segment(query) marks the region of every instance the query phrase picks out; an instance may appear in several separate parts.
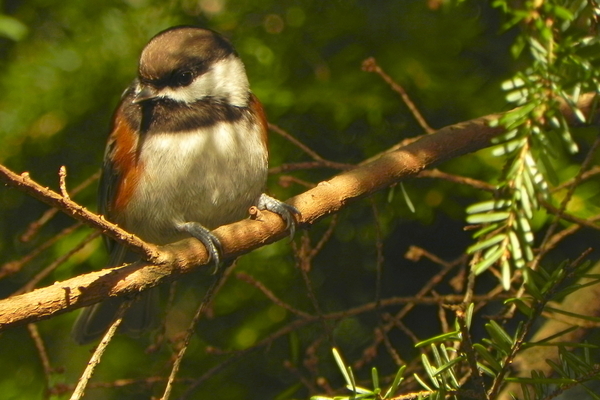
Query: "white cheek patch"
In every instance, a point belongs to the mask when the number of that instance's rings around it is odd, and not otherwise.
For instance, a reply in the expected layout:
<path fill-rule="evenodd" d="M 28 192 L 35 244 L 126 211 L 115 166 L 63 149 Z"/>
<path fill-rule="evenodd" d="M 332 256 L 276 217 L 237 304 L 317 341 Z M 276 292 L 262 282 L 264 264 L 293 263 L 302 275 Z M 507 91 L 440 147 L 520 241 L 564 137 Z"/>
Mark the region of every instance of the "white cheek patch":
<path fill-rule="evenodd" d="M 167 87 L 161 90 L 158 95 L 181 102 L 190 103 L 209 97 L 223 100 L 232 105 L 242 107 L 247 106 L 248 102 L 248 97 L 249 85 L 243 64 L 239 58 L 233 54 L 228 57 L 218 61 L 206 72 L 198 77 L 188 86 L 175 88 Z"/>

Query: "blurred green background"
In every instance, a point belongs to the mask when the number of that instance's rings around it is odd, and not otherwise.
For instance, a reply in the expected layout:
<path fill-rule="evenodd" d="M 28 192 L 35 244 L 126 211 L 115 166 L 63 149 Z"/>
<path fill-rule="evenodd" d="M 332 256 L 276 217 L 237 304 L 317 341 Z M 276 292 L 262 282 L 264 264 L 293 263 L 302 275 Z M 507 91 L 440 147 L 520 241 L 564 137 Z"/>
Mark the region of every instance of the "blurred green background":
<path fill-rule="evenodd" d="M 516 33 L 500 31 L 501 16 L 484 1 L 466 1 L 457 6 L 434 0 L 342 0 L 252 1 L 200 0 L 196 1 L 112 0 L 85 3 L 78 0 L 1 1 L 0 5 L 0 161 L 17 172 L 28 171 L 35 180 L 56 190 L 60 165 L 66 165 L 68 188 L 74 187 L 99 170 L 112 111 L 121 93 L 136 74 L 138 53 L 154 34 L 173 25 L 192 24 L 217 30 L 232 40 L 245 63 L 253 90 L 264 104 L 270 121 L 280 126 L 329 160 L 355 164 L 409 137 L 424 133 L 399 98 L 380 77 L 360 70 L 362 61 L 371 56 L 406 89 L 431 126 L 438 128 L 505 109 L 500 83 L 523 65 L 510 57 L 509 48 Z M 417 211 L 411 214 L 398 188 L 374 196 L 341 212 L 330 240 L 312 262 L 309 291 L 296 265 L 291 243 L 283 241 L 242 257 L 237 270 L 253 276 L 287 304 L 313 314 L 315 308 L 308 293 L 313 291 L 323 314 L 374 302 L 376 289 L 377 236 L 382 235 L 384 256 L 381 297 L 412 295 L 441 267 L 427 260 L 416 263 L 403 258 L 409 245 L 418 245 L 447 260 L 459 257 L 470 243 L 469 233 L 463 231 L 465 206 L 484 196 L 471 188 L 443 181 L 423 179 L 409 181 L 405 187 Z M 296 318 L 290 312 L 268 300 L 258 289 L 232 276 L 217 296 L 210 318 L 204 319 L 184 361 L 175 392 L 180 395 L 211 368 L 218 368 L 187 394 L 190 399 L 242 399 L 303 398 L 325 391 L 316 378 L 324 377 L 333 388 L 342 384 L 329 351 L 336 344 L 350 361 L 359 358 L 372 341 L 378 319 L 375 313 L 310 324 L 242 354 Z M 89 399 L 147 399 L 161 394 L 165 381 L 151 379 L 168 375 L 175 336 L 185 328 L 211 277 L 200 273 L 181 284 L 166 326 L 167 341 L 154 353 L 144 351 L 156 338 L 150 335 L 137 339 L 118 337 L 111 345 L 93 380 L 107 387 L 88 389 Z M 75 384 L 90 355 L 90 346 L 77 347 L 68 336 L 75 312 L 37 324 L 53 369 L 48 383 L 35 347 L 25 326 L 0 335 L 0 399 L 49 398 L 48 389 Z M 29 225 L 43 214 L 48 207 L 14 190 L 1 189 L 0 252 L 3 263 L 23 257 L 74 222 L 62 215 L 55 217 L 28 243 L 19 239 Z M 7 297 L 28 282 L 36 273 L 80 242 L 92 230 L 82 227 L 0 282 L 0 296 Z M 103 267 L 107 258 L 99 238 L 64 263 L 38 287 Z M 443 170 L 485 180 L 493 179 L 501 163 L 484 151 L 445 163 Z M 403 320 L 421 339 L 440 331 L 437 307 L 422 307 Z M 310 160 L 307 155 L 279 135 L 270 134 L 270 166 Z M 384 375 L 395 373 L 393 360 L 380 345 L 376 358 L 357 371 L 363 379 L 376 364 Z M 409 362 L 416 354 L 412 340 L 396 329 L 390 337 L 399 354 Z M 282 200 L 307 189 L 300 184 L 279 185 L 279 176 L 271 176 L 268 190 Z M 327 168 L 292 172 L 293 177 L 315 184 L 337 173 Z M 297 233 L 295 245 L 305 236 L 315 244 L 332 221 L 326 218 L 306 233 Z M 73 199 L 95 210 L 96 187 L 94 183 Z M 563 253 L 570 255 L 587 244 L 578 238 Z M 497 284 L 494 277 L 482 277 L 482 289 Z M 562 173 L 572 177 L 576 168 L 566 163 Z M 132 385 L 122 379 L 140 379 Z M 451 293 L 448 283 L 441 287 Z"/>

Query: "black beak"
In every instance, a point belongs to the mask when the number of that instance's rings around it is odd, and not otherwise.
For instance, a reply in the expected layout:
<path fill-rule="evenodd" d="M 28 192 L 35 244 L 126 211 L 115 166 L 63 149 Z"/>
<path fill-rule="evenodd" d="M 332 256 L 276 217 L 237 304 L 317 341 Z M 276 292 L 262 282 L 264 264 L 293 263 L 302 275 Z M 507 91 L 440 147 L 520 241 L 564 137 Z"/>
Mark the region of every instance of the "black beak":
<path fill-rule="evenodd" d="M 140 84 L 137 88 L 136 92 L 134 96 L 133 103 L 138 103 L 156 98 L 158 95 L 157 89 L 153 87 L 148 85 L 144 85 Z"/>

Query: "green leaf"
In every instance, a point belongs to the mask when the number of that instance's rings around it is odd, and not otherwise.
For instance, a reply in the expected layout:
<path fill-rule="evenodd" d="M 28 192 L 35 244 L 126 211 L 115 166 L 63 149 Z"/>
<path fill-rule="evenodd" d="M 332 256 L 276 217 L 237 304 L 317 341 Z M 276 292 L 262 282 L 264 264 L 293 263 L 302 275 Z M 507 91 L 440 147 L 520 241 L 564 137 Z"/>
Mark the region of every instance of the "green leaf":
<path fill-rule="evenodd" d="M 479 362 L 477 364 L 478 368 L 482 371 L 487 375 L 492 378 L 496 378 L 496 376 L 497 374 L 491 369 L 487 366 Z"/>
<path fill-rule="evenodd" d="M 476 232 L 473 236 L 474 240 L 496 229 L 500 226 L 498 223 L 492 223 L 494 224 L 489 224 L 483 227 L 477 231 Z"/>
<path fill-rule="evenodd" d="M 503 257 L 501 264 L 501 280 L 503 288 L 507 291 L 510 289 L 511 283 L 511 268 L 509 263 L 507 259 Z"/>
<path fill-rule="evenodd" d="M 561 127 L 561 124 L 559 120 L 556 116 L 552 116 L 552 117 L 548 119 L 548 122 L 551 127 L 555 129 L 557 129 Z"/>
<path fill-rule="evenodd" d="M 501 348 L 504 352 L 508 354 L 513 344 L 513 340 L 499 324 L 492 320 L 484 325 L 493 342 Z"/>
<path fill-rule="evenodd" d="M 335 360 L 342 374 L 347 385 L 352 385 L 352 380 L 351 380 L 346 367 L 341 356 L 336 348 L 333 348 L 332 350 L 334 357 Z"/>
<path fill-rule="evenodd" d="M 512 258 L 516 261 L 522 259 L 523 255 L 521 248 L 521 245 L 515 232 L 511 230 L 508 233 L 508 235 L 510 246 Z"/>
<path fill-rule="evenodd" d="M 490 211 L 495 210 L 495 211 L 504 209 L 512 205 L 512 200 L 497 199 L 499 200 L 493 199 L 495 200 L 490 200 L 474 204 L 466 208 L 466 214 L 476 214 Z"/>
<path fill-rule="evenodd" d="M 502 90 L 507 91 L 523 87 L 525 84 L 525 82 L 521 77 L 517 76 L 515 77 L 510 79 L 503 82 L 502 82 L 501 86 Z"/>
<path fill-rule="evenodd" d="M 431 346 L 432 353 L 435 359 L 435 364 L 438 366 L 442 365 L 444 362 L 441 357 L 439 352 L 436 346 L 434 345 Z M 434 374 L 438 374 L 439 373 L 439 369 L 438 371 Z"/>
<path fill-rule="evenodd" d="M 533 309 L 521 298 L 512 298 L 505 300 L 504 304 L 508 304 L 513 303 L 525 316 L 530 317 L 533 315 Z"/>
<path fill-rule="evenodd" d="M 568 124 L 564 122 L 560 131 L 560 135 L 567 148 L 572 155 L 578 152 L 579 148 L 577 144 L 574 140 L 570 132 L 570 128 Z M 573 111 L 575 114 L 577 109 L 576 108 Z M 579 115 L 580 118 L 584 118 L 582 115 Z M 579 111 L 580 114 L 582 113 Z"/>
<path fill-rule="evenodd" d="M 534 297 L 536 300 L 541 301 L 543 300 L 543 296 L 536 282 L 535 276 L 535 272 L 529 268 L 523 268 L 523 272 L 525 279 L 525 286 L 527 290 L 527 293 Z"/>
<path fill-rule="evenodd" d="M 492 149 L 492 155 L 496 157 L 501 157 L 510 154 L 523 147 L 526 142 L 522 137 L 518 139 L 513 140 L 503 143 L 499 144 Z"/>
<path fill-rule="evenodd" d="M 518 228 L 519 228 L 519 233 L 521 234 L 523 239 L 526 244 L 532 245 L 534 240 L 534 236 L 531 230 L 530 223 L 529 225 L 529 220 L 523 216 L 520 216 L 520 217 L 516 219 Z"/>
<path fill-rule="evenodd" d="M 375 394 L 373 391 L 368 389 L 357 386 L 349 385 L 345 387 L 352 392 L 356 394 L 363 395 L 367 395 L 365 396 L 357 396 L 353 398 L 362 398 L 367 396 L 371 396 Z"/>
<path fill-rule="evenodd" d="M 546 173 L 546 175 L 550 183 L 554 186 L 558 185 L 559 179 L 553 166 L 545 151 L 542 149 L 538 155 Z"/>
<path fill-rule="evenodd" d="M 473 347 L 477 352 L 488 364 L 495 372 L 498 372 L 502 370 L 502 366 L 498 360 L 487 350 L 487 348 L 482 345 L 478 343 L 474 343 Z"/>
<path fill-rule="evenodd" d="M 598 349 L 598 346 L 593 344 L 587 343 L 578 343 L 570 341 L 554 341 L 550 343 L 544 343 L 534 344 L 530 345 L 529 343 L 524 343 L 524 347 L 544 346 L 551 347 L 563 346 L 568 347 L 571 349 L 579 348 L 584 350 L 589 348 L 594 349 Z M 580 329 L 576 325 L 573 330 Z"/>
<path fill-rule="evenodd" d="M 506 239 L 507 239 L 507 235 L 500 233 L 502 234 L 497 234 L 497 235 L 483 241 L 478 242 L 471 246 L 467 249 L 467 253 L 472 254 L 476 252 L 477 251 L 485 249 L 490 247 L 501 242 Z"/>
<path fill-rule="evenodd" d="M 521 134 L 519 137 L 520 129 L 516 128 L 514 129 L 509 130 L 505 133 L 500 135 L 493 138 L 492 137 L 491 143 L 496 145 L 510 143 L 508 142 L 513 142 L 515 140 L 519 141 L 519 140 L 523 142 L 521 143 L 526 143 L 525 138 L 523 138 Z"/>
<path fill-rule="evenodd" d="M 574 283 L 568 286 L 557 292 L 555 296 L 558 298 L 561 298 L 576 291 L 584 288 L 589 286 L 593 286 L 599 283 L 600 283 L 600 279 L 596 279 L 587 282 L 584 284 Z"/>
<path fill-rule="evenodd" d="M 350 366 L 347 366 L 347 373 L 349 377 L 351 382 L 346 386 L 350 387 L 353 392 L 356 392 L 357 387 L 356 384 L 355 378 L 354 378 L 352 370 Z"/>
<path fill-rule="evenodd" d="M 509 130 L 513 129 L 513 126 L 521 125 L 524 121 L 525 116 L 527 116 L 530 112 L 534 110 L 537 104 L 532 102 L 525 105 L 514 110 L 508 112 L 499 118 L 499 123 L 505 127 Z"/>
<path fill-rule="evenodd" d="M 567 9 L 559 5 L 555 4 L 553 6 L 553 11 L 556 17 L 566 20 L 572 20 L 574 19 L 574 15 Z"/>
<path fill-rule="evenodd" d="M 438 380 L 435 378 L 436 372 L 436 368 L 432 366 L 426 354 L 421 354 L 421 358 L 422 364 L 425 370 L 429 376 L 431 381 L 435 387 L 439 389 L 440 388 Z"/>
<path fill-rule="evenodd" d="M 510 103 L 517 103 L 522 100 L 527 98 L 529 94 L 529 91 L 525 88 L 521 88 L 523 89 L 518 89 L 507 93 L 505 96 L 506 101 Z"/>
<path fill-rule="evenodd" d="M 505 248 L 500 247 L 489 255 L 484 258 L 473 267 L 473 271 L 477 276 L 485 271 L 499 259 L 504 254 Z"/>
<path fill-rule="evenodd" d="M 533 182 L 531 174 L 526 171 L 521 175 L 521 182 L 517 189 L 516 193 L 520 201 L 521 206 L 517 213 L 524 215 L 527 220 L 531 220 L 533 216 L 532 204 L 538 205 L 537 204 L 536 196 L 537 192 L 536 187 Z M 523 210 L 527 206 L 528 211 Z"/>
<path fill-rule="evenodd" d="M 486 213 L 475 214 L 467 216 L 467 222 L 473 224 L 487 223 L 506 220 L 510 214 L 509 212 L 492 212 Z"/>
<path fill-rule="evenodd" d="M 556 308 L 550 306 L 546 306 L 545 309 L 549 311 L 555 312 L 559 314 L 570 316 L 570 317 L 584 320 L 596 323 L 600 323 L 600 317 L 597 317 L 579 314 Z"/>
<path fill-rule="evenodd" d="M 521 210 L 525 215 L 526 218 L 530 220 L 533 218 L 533 209 L 530 195 L 527 191 L 526 187 L 523 186 L 519 188 L 518 187 L 517 191 L 521 206 Z"/>
<path fill-rule="evenodd" d="M 395 393 L 403 380 L 404 380 L 403 375 L 406 369 L 406 365 L 404 365 L 397 372 L 393 382 L 392 385 L 384 398 L 388 398 Z"/>
<path fill-rule="evenodd" d="M 448 341 L 456 341 L 461 340 L 461 336 L 460 331 L 457 330 L 432 337 L 422 341 L 415 344 L 415 347 L 423 347 L 431 344 Z"/>
<path fill-rule="evenodd" d="M 379 389 L 379 379 L 377 369 L 374 367 L 373 367 L 371 372 L 374 391 Z"/>
<path fill-rule="evenodd" d="M 538 377 L 534 378 L 522 377 L 505 377 L 505 381 L 510 382 L 529 384 L 531 385 L 536 384 L 557 385 L 570 384 L 578 382 L 574 379 L 568 378 L 548 378 Z"/>
<path fill-rule="evenodd" d="M 436 371 L 435 375 L 439 375 L 444 372 L 449 370 L 450 369 L 455 365 L 465 360 L 466 359 L 466 355 L 462 355 L 460 356 L 455 358 L 444 364 L 439 366 Z"/>
<path fill-rule="evenodd" d="M 470 303 L 466 309 L 465 322 L 467 329 L 470 330 L 471 326 L 475 303 Z"/>
<path fill-rule="evenodd" d="M 577 107 L 573 107 L 572 111 L 573 111 L 578 120 L 582 123 L 586 123 L 586 118 L 582 111 L 578 108 Z M 569 132 L 569 136 L 571 139 L 572 142 L 572 139 L 570 134 Z M 577 150 L 571 152 L 575 153 Z M 574 143 L 573 141 L 572 143 Z"/>
<path fill-rule="evenodd" d="M 400 182 L 400 186 L 403 196 L 404 199 L 409 209 L 412 213 L 415 213 L 416 211 L 414 205 L 410 199 L 410 198 L 408 195 L 402 182 Z"/>
<path fill-rule="evenodd" d="M 535 342 L 530 342 L 526 343 L 526 346 L 530 347 L 534 346 L 538 346 L 542 345 L 547 344 L 551 346 L 558 346 L 557 342 L 553 339 L 557 339 L 566 334 L 575 330 L 579 329 L 579 327 L 577 326 L 569 326 L 569 327 L 557 333 L 545 338 Z"/>
<path fill-rule="evenodd" d="M 427 385 L 416 373 L 412 375 L 416 378 L 415 379 L 422 387 L 431 392 L 435 391 Z"/>
<path fill-rule="evenodd" d="M 387 399 L 394 395 L 404 378 L 403 377 L 403 373 L 404 373 L 406 369 L 406 365 L 403 365 L 397 372 L 393 382 L 391 386 L 384 396 L 384 399 Z"/>
<path fill-rule="evenodd" d="M 591 399 L 600 400 L 600 395 L 592 390 L 593 389 L 589 388 L 585 385 L 581 385 L 581 387 L 585 390 L 587 394 Z"/>
<path fill-rule="evenodd" d="M 586 373 L 590 366 L 585 364 L 579 357 L 579 356 L 574 353 L 567 351 L 562 347 L 559 351 L 561 361 L 569 367 L 569 372 L 573 371 L 578 374 L 583 375 Z"/>

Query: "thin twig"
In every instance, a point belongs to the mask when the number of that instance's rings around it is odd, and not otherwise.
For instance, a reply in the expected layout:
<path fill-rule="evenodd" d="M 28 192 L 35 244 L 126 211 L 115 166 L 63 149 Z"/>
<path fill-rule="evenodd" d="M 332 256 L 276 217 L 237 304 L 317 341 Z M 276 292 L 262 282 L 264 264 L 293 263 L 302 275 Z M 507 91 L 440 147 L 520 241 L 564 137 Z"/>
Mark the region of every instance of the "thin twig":
<path fill-rule="evenodd" d="M 562 219 L 591 229 L 600 230 L 600 225 L 597 224 L 590 220 L 577 217 L 564 211 L 562 211 L 543 199 L 540 199 L 540 204 L 545 208 L 551 213 L 558 216 Z"/>
<path fill-rule="evenodd" d="M 438 307 L 438 318 L 440 322 L 441 328 L 441 332 L 443 333 L 447 333 L 451 331 L 450 329 L 450 325 L 448 322 L 447 316 L 446 314 L 447 308 L 445 304 L 440 304 Z M 437 292 L 433 291 L 432 292 L 433 295 L 437 296 L 439 295 Z"/>
<path fill-rule="evenodd" d="M 306 347 L 304 354 L 304 358 L 301 364 L 310 372 L 314 379 L 318 377 L 323 375 L 319 370 L 320 359 L 319 355 L 320 351 L 319 350 L 322 346 L 325 341 L 329 340 L 329 332 L 325 331 L 325 334 L 321 334 Z M 331 348 L 331 344 L 327 349 Z"/>
<path fill-rule="evenodd" d="M 28 242 L 36 235 L 40 228 L 44 225 L 56 215 L 60 211 L 56 208 L 50 208 L 37 220 L 31 223 L 23 234 L 18 238 L 23 242 Z M 80 192 L 86 188 L 92 183 L 99 179 L 101 172 L 97 171 L 73 189 L 71 191 L 71 196 L 76 196 Z"/>
<path fill-rule="evenodd" d="M 307 154 L 312 158 L 317 161 L 327 161 L 313 150 L 309 147 L 304 144 L 299 140 L 290 134 L 282 128 L 272 123 L 267 123 L 270 130 L 278 134 L 286 139 L 299 148 Z"/>
<path fill-rule="evenodd" d="M 495 186 L 486 182 L 467 177 L 451 174 L 441 171 L 437 169 L 432 169 L 430 170 L 425 170 L 420 172 L 416 177 L 423 178 L 435 178 L 447 180 L 456 183 L 471 186 L 474 188 L 490 192 L 495 192 L 496 188 Z"/>
<path fill-rule="evenodd" d="M 466 355 L 470 371 L 473 377 L 476 390 L 479 394 L 478 398 L 485 399 L 489 399 L 485 389 L 485 385 L 477 364 L 476 350 L 473 347 L 472 341 L 466 319 L 466 313 L 465 308 L 461 307 L 456 311 L 457 320 L 461 334 L 462 340 L 462 349 Z M 464 307 L 468 307 L 468 303 L 465 303 Z"/>
<path fill-rule="evenodd" d="M 227 276 L 223 270 L 220 270 L 205 294 L 205 295 L 201 303 L 188 327 L 183 343 L 176 357 L 161 400 L 168 400 L 171 394 L 173 386 L 184 356 L 189 346 L 192 336 L 194 335 L 197 324 L 211 302 L 216 291 L 224 277 Z M 231 269 L 231 266 L 226 269 Z"/>
<path fill-rule="evenodd" d="M 110 326 L 95 350 L 86 367 L 70 399 L 71 400 L 80 400 L 83 396 L 88 383 L 101 359 L 108 345 L 114 336 L 117 329 L 121 323 L 124 315 L 126 311 L 130 306 L 134 300 L 127 300 L 121 304 L 116 314 L 115 319 Z"/>
<path fill-rule="evenodd" d="M 275 304 L 291 312 L 292 313 L 302 317 L 308 317 L 311 315 L 301 310 L 296 309 L 279 298 L 263 284 L 257 280 L 253 277 L 243 272 L 238 272 L 235 276 L 239 279 L 253 286 L 259 290 L 268 298 Z"/>
<path fill-rule="evenodd" d="M 335 345 L 332 328 L 323 317 L 323 313 L 316 295 L 314 289 L 312 282 L 309 276 L 309 272 L 312 264 L 312 257 L 306 256 L 312 253 L 310 242 L 308 235 L 303 235 L 300 242 L 301 242 L 300 251 L 296 253 L 297 264 L 296 265 L 302 277 L 309 298 L 317 315 L 323 326 L 324 331 L 327 332 L 331 346 Z"/>
<path fill-rule="evenodd" d="M 96 238 L 100 236 L 100 232 L 94 231 L 72 248 L 66 253 L 61 256 L 38 273 L 23 286 L 12 294 L 13 296 L 33 290 L 39 282 L 45 278 L 53 271 L 86 246 L 90 242 Z"/>
<path fill-rule="evenodd" d="M 559 232 L 555 233 L 546 243 L 543 249 L 540 249 L 540 253 L 543 253 L 542 257 L 557 246 L 560 242 L 570 235 L 574 234 L 583 227 L 580 225 L 574 224 Z M 594 222 L 600 221 L 600 214 L 599 214 L 589 218 L 588 217 L 588 221 L 593 223 Z"/>
<path fill-rule="evenodd" d="M 457 265 L 457 261 L 449 262 L 442 259 L 436 255 L 426 250 L 419 246 L 411 245 L 404 255 L 406 259 L 414 262 L 418 262 L 423 257 L 424 257 L 437 264 L 445 268 L 450 268 Z"/>
<path fill-rule="evenodd" d="M 468 274 L 467 281 L 467 285 L 464 297 L 463 303 L 466 304 L 470 304 L 474 295 L 474 290 L 476 278 L 473 268 L 470 268 Z"/>
<path fill-rule="evenodd" d="M 328 228 L 324 234 L 321 237 L 316 246 L 311 246 L 310 239 L 306 231 L 301 238 L 299 248 L 297 248 L 294 242 L 293 247 L 297 262 L 296 266 L 300 271 L 302 277 L 306 287 L 308 296 L 318 317 L 323 314 L 321 309 L 311 281 L 308 274 L 312 267 L 312 261 L 322 249 L 325 244 L 331 237 L 337 224 L 337 218 L 332 218 Z M 334 339 L 332 329 L 322 317 L 320 320 L 332 346 L 334 346 Z"/>
<path fill-rule="evenodd" d="M 435 132 L 435 129 L 431 128 L 403 88 L 388 75 L 377 63 L 375 57 L 371 57 L 363 61 L 362 68 L 364 71 L 377 73 L 387 83 L 388 83 L 393 90 L 399 94 L 404 102 L 419 124 L 428 134 Z"/>
<path fill-rule="evenodd" d="M 292 376 L 304 385 L 309 391 L 309 393 L 317 393 L 318 390 L 316 385 L 311 380 L 306 378 L 296 366 L 289 360 L 285 360 L 283 363 L 283 367 L 290 372 Z"/>
<path fill-rule="evenodd" d="M 98 229 L 118 242 L 126 245 L 133 251 L 142 254 L 146 260 L 155 261 L 159 259 L 159 254 L 156 246 L 146 243 L 133 234 L 127 232 L 97 215 L 89 211 L 80 205 L 48 188 L 41 186 L 30 178 L 27 172 L 18 175 L 2 165 L 0 165 L 0 180 L 23 191 L 33 197 L 53 207 L 59 208 L 62 212 L 96 229 Z"/>
<path fill-rule="evenodd" d="M 573 178 L 558 185 L 550 190 L 553 193 L 561 190 L 571 186 L 575 179 L 579 179 L 580 183 L 595 176 L 596 175 L 600 174 L 600 166 L 597 165 L 590 168 L 586 171 L 580 175 L 577 175 Z"/>
<path fill-rule="evenodd" d="M 326 231 L 323 234 L 319 240 L 316 245 L 313 246 L 311 250 L 308 254 L 311 260 L 315 258 L 321 251 L 326 243 L 330 240 L 337 226 L 338 220 L 338 215 L 334 215 L 330 220 L 329 224 Z"/>
<path fill-rule="evenodd" d="M 576 189 L 582 180 L 582 177 L 585 171 L 587 171 L 590 165 L 593 161 L 596 150 L 600 145 L 600 135 L 598 135 L 589 150 L 584 160 L 581 165 L 579 172 L 573 180 L 565 196 L 562 201 L 558 210 L 544 237 L 539 249 L 543 249 L 550 238 L 554 233 L 558 227 L 559 222 L 564 212 Z M 535 269 L 540 262 L 543 252 L 539 252 L 530 265 L 530 268 Z"/>
<path fill-rule="evenodd" d="M 322 168 L 328 168 L 342 171 L 351 169 L 357 167 L 352 164 L 338 163 L 324 160 L 322 161 L 310 161 L 291 163 L 286 163 L 276 167 L 269 168 L 269 174 L 273 175 L 276 174 L 301 170 L 313 169 Z"/>
<path fill-rule="evenodd" d="M 402 318 L 418 304 L 422 304 L 421 299 L 443 280 L 443 279 L 454 267 L 464 261 L 462 256 L 455 261 L 444 266 L 441 271 L 434 275 L 418 292 L 413 298 L 416 302 L 411 302 L 405 303 L 404 307 L 397 313 L 393 316 L 391 316 L 388 322 L 381 327 L 381 328 L 385 334 L 395 327 L 400 326 Z M 373 348 L 377 347 L 381 342 L 381 338 L 379 339 L 375 338 L 373 344 L 364 350 L 362 359 L 356 363 L 357 368 L 370 361 L 369 354 L 374 354 Z M 383 299 L 380 306 L 386 306 L 386 301 L 389 299 Z"/>
<path fill-rule="evenodd" d="M 290 187 L 292 183 L 294 183 L 300 186 L 304 187 L 308 189 L 312 188 L 316 186 L 316 184 L 305 180 L 303 180 L 297 177 L 288 175 L 281 175 L 283 176 L 279 176 L 278 183 L 281 187 Z"/>
<path fill-rule="evenodd" d="M 376 335 L 380 335 L 380 339 L 384 345 L 385 348 L 397 367 L 399 367 L 407 363 L 402 359 L 395 346 L 391 342 L 388 336 L 387 332 L 384 331 L 380 325 L 376 329 Z M 386 314 L 382 317 L 385 318 L 385 316 L 389 316 L 389 314 Z M 376 347 L 372 349 L 376 352 Z M 371 357 L 372 360 L 376 354 Z"/>
<path fill-rule="evenodd" d="M 389 319 L 393 324 L 396 327 L 408 337 L 412 340 L 414 344 L 415 344 L 421 341 L 413 331 L 409 328 L 400 320 L 390 315 Z"/>
<path fill-rule="evenodd" d="M 44 372 L 47 388 L 52 381 L 51 376 L 53 373 L 53 369 L 51 366 L 50 359 L 47 352 L 43 339 L 42 339 L 36 324 L 28 324 L 27 327 L 31 338 L 32 338 L 41 361 Z"/>
<path fill-rule="evenodd" d="M 383 325 L 382 311 L 381 306 L 381 301 L 382 283 L 384 259 L 383 250 L 383 235 L 381 230 L 380 219 L 378 209 L 375 201 L 371 197 L 370 202 L 373 215 L 375 231 L 376 264 L 375 289 L 374 297 L 375 297 L 377 320 L 377 326 L 373 329 L 378 332 L 389 354 L 396 363 L 401 359 L 399 355 L 392 346 Z M 376 351 L 376 347 L 372 347 L 372 351 Z M 374 358 L 375 354 L 370 357 Z"/>
<path fill-rule="evenodd" d="M 376 304 L 380 304 L 381 298 L 382 277 L 383 273 L 383 265 L 385 260 L 383 253 L 383 235 L 381 231 L 381 226 L 379 220 L 379 213 L 375 202 L 371 197 L 371 207 L 374 219 L 375 235 L 376 261 L 376 272 L 375 295 L 375 300 Z"/>
<path fill-rule="evenodd" d="M 66 183 L 66 178 L 67 174 L 66 165 L 65 167 L 64 165 L 60 167 L 59 172 L 59 187 L 61 195 L 66 199 L 70 199 L 70 197 L 68 193 Z"/>
<path fill-rule="evenodd" d="M 45 250 L 51 247 L 61 239 L 75 231 L 78 228 L 82 226 L 82 222 L 78 222 L 64 229 L 36 248 L 20 259 L 7 262 L 0 267 L 0 279 L 18 272 L 28 263 L 43 252 Z"/>

